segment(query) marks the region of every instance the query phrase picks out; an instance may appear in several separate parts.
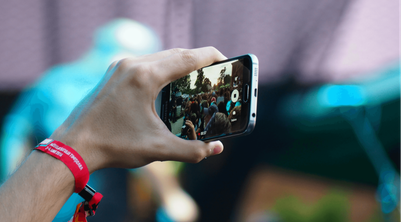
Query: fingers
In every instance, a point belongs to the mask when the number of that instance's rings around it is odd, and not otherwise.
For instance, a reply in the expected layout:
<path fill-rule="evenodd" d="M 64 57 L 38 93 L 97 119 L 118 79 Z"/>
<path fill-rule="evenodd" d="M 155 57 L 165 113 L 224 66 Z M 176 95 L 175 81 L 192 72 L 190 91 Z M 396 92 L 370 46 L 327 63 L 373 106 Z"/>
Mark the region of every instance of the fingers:
<path fill-rule="evenodd" d="M 169 56 L 154 62 L 151 66 L 154 74 L 156 75 L 156 79 L 158 80 L 159 86 L 164 86 L 171 82 L 184 76 L 195 70 L 202 68 L 215 62 L 221 61 L 226 59 L 226 57 L 213 47 L 206 47 L 202 48 L 186 50 L 182 50 Z"/>
<path fill-rule="evenodd" d="M 137 82 L 142 83 L 141 85 L 148 85 L 159 92 L 161 89 L 169 83 L 186 75 L 195 70 L 206 66 L 216 62 L 227 59 L 218 50 L 213 47 L 203 47 L 205 48 L 191 49 L 183 49 L 177 48 L 135 58 L 128 58 L 112 63 L 107 72 L 111 74 L 115 72 L 114 69 L 121 70 L 117 73 L 128 74 Z M 141 73 L 143 77 L 139 77 L 139 73 Z M 147 84 L 141 80 L 148 81 Z"/>
<path fill-rule="evenodd" d="M 151 62 L 159 60 L 167 57 L 173 54 L 179 53 L 187 49 L 179 48 L 174 48 L 172 49 L 166 50 L 151 54 L 148 54 L 136 57 L 131 57 L 123 58 L 119 60 L 113 62 L 112 64 L 108 69 L 108 71 L 115 66 L 116 66 L 117 63 L 122 60 L 129 59 L 132 63 L 136 63 Z"/>
<path fill-rule="evenodd" d="M 174 48 L 172 49 L 166 50 L 158 52 L 153 54 L 149 54 L 137 57 L 131 58 L 126 58 L 119 60 L 113 62 L 108 68 L 106 72 L 108 73 L 109 72 L 114 68 L 121 62 L 124 60 L 128 60 L 133 64 L 139 64 L 147 62 L 151 62 L 159 60 L 167 57 L 173 54 L 179 53 L 187 49 L 178 48 Z"/>
<path fill-rule="evenodd" d="M 186 120 L 185 125 L 192 127 L 194 127 L 192 122 L 190 120 Z"/>
<path fill-rule="evenodd" d="M 223 145 L 220 141 L 208 142 L 208 143 L 196 140 L 186 140 L 179 138 L 172 134 L 173 137 L 169 139 L 172 141 L 171 145 L 167 149 L 167 153 L 163 160 L 169 160 L 187 162 L 193 163 L 197 163 L 207 157 L 220 154 L 224 149 Z"/>
<path fill-rule="evenodd" d="M 174 48 L 172 49 L 166 50 L 158 52 L 153 54 L 149 54 L 138 57 L 136 59 L 137 62 L 150 62 L 159 60 L 167 57 L 172 55 L 173 54 L 179 53 L 187 49 L 179 48 Z"/>

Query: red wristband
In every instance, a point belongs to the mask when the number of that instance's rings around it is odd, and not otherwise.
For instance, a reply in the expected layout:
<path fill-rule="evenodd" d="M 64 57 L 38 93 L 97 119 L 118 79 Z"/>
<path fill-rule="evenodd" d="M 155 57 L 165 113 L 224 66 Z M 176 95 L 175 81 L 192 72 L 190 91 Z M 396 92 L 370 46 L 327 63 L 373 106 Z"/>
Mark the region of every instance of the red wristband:
<path fill-rule="evenodd" d="M 39 144 L 34 148 L 48 154 L 58 159 L 64 163 L 68 167 L 72 173 L 75 179 L 75 188 L 74 193 L 78 193 L 83 190 L 89 180 L 89 172 L 87 167 L 84 161 L 81 157 L 75 150 L 68 146 L 58 141 L 51 139 L 46 139 Z"/>

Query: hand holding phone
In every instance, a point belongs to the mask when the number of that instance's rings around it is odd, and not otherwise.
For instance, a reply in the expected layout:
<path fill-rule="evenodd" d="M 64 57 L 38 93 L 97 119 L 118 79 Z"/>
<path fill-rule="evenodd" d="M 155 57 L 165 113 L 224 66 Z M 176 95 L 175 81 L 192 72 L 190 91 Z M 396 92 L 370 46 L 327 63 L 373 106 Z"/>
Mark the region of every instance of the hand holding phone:
<path fill-rule="evenodd" d="M 156 107 L 161 109 L 160 113 L 160 117 L 170 130 L 174 134 L 185 139 L 197 139 L 206 141 L 215 140 L 225 137 L 244 135 L 252 132 L 255 126 L 257 106 L 258 66 L 258 61 L 257 57 L 251 54 L 247 54 L 216 63 L 206 67 L 194 71 L 188 75 L 173 82 L 164 88 L 157 99 L 156 103 Z M 191 124 L 196 136 L 196 138 L 188 131 Z"/>

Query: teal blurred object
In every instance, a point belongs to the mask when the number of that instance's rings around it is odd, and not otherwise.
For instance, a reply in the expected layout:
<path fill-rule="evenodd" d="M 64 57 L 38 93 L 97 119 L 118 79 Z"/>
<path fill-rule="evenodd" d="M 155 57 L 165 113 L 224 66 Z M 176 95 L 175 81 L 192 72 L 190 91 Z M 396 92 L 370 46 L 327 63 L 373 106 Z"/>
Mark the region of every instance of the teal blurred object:
<path fill-rule="evenodd" d="M 38 143 L 49 136 L 68 116 L 73 109 L 97 84 L 103 76 L 111 62 L 131 55 L 131 57 L 154 53 L 161 50 L 161 42 L 155 32 L 148 27 L 132 20 L 122 18 L 116 19 L 101 27 L 96 32 L 93 47 L 81 58 L 74 62 L 55 66 L 46 71 L 38 81 L 23 92 L 14 105 L 11 111 L 5 118 L 2 130 L 0 152 L 1 164 L 0 181 L 4 181 L 7 177 L 17 166 L 26 154 Z M 53 221 L 67 221 L 72 217 L 76 205 L 84 199 L 74 193 L 57 215 Z M 93 175 L 89 183 L 96 183 L 97 179 Z M 98 188 L 103 184 L 91 185 Z"/>
<path fill-rule="evenodd" d="M 317 141 L 321 141 L 333 156 L 321 156 L 313 154 L 316 158 L 331 160 L 339 156 L 339 166 L 343 164 L 356 147 L 362 148 L 374 170 L 377 177 L 378 189 L 376 197 L 384 214 L 389 214 L 400 206 L 400 174 L 388 156 L 386 142 L 392 140 L 396 143 L 400 143 L 400 136 L 395 133 L 395 127 L 389 128 L 386 124 L 391 124 L 395 125 L 400 123 L 400 116 L 396 115 L 400 109 L 401 79 L 400 75 L 401 71 L 400 62 L 369 75 L 374 77 L 363 80 L 352 81 L 345 84 L 328 84 L 316 87 L 305 93 L 294 93 L 285 98 L 279 111 L 285 122 L 297 132 L 311 134 L 315 132 L 321 133 L 328 132 L 339 132 L 340 139 L 335 138 L 326 142 L 323 137 L 318 136 Z M 338 141 L 335 146 L 332 142 Z M 345 174 L 352 173 L 346 170 Z M 392 109 L 396 110 L 394 112 L 388 111 Z M 353 136 L 345 136 L 349 133 Z"/>
<path fill-rule="evenodd" d="M 156 213 L 156 218 L 155 218 L 157 222 L 176 222 L 174 221 L 170 218 L 168 214 L 165 210 L 165 209 L 160 207 L 160 209 L 159 207 Z"/>
<path fill-rule="evenodd" d="M 377 201 L 381 204 L 382 213 L 389 214 L 400 204 L 400 176 L 388 157 L 384 147 L 380 141 L 373 126 L 370 121 L 368 114 L 357 108 L 351 108 L 351 109 L 343 112 L 342 114 L 352 127 L 355 134 L 362 147 L 366 153 L 376 172 L 379 178 L 377 196 Z"/>
<path fill-rule="evenodd" d="M 358 106 L 362 105 L 366 103 L 364 92 L 361 86 L 353 85 L 327 85 L 321 87 L 318 92 L 318 102 L 324 106 L 330 107 L 347 106 Z"/>
<path fill-rule="evenodd" d="M 343 84 L 328 84 L 315 87 L 310 90 L 306 93 L 294 93 L 285 98 L 280 109 L 280 115 L 299 119 L 304 118 L 312 120 L 325 119 L 332 116 L 338 116 L 339 114 L 336 108 L 340 107 L 351 106 L 355 107 L 360 106 L 375 106 L 384 104 L 396 100 L 400 99 L 400 78 L 401 71 L 400 62 L 397 62 L 390 66 L 373 73 L 370 73 L 366 76 L 376 76 L 366 79 L 356 80 Z"/>

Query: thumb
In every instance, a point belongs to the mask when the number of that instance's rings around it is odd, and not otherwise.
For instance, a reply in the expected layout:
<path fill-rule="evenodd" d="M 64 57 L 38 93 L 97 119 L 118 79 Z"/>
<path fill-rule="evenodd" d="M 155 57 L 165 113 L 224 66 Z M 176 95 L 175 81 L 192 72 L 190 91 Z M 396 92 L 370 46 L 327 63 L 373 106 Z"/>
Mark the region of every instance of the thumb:
<path fill-rule="evenodd" d="M 207 157 L 220 154 L 223 150 L 223 144 L 219 141 L 208 142 L 204 142 L 196 140 L 187 140 L 179 138 L 172 134 L 172 138 L 168 138 L 170 139 L 166 141 L 172 141 L 172 143 L 168 145 L 165 160 L 169 160 L 178 161 L 184 162 L 197 163 Z"/>

